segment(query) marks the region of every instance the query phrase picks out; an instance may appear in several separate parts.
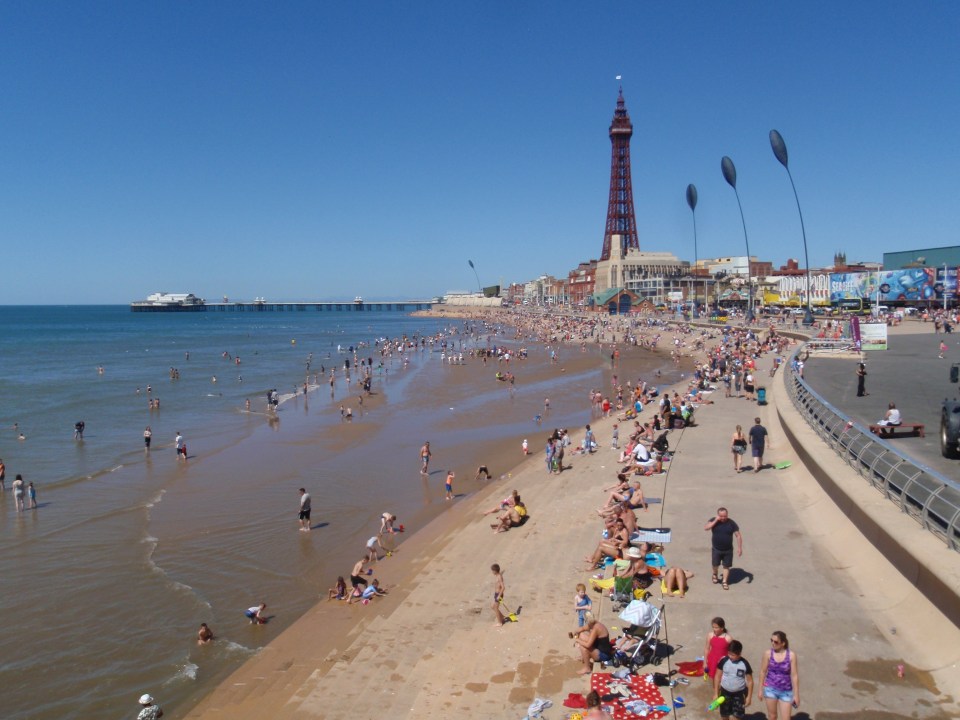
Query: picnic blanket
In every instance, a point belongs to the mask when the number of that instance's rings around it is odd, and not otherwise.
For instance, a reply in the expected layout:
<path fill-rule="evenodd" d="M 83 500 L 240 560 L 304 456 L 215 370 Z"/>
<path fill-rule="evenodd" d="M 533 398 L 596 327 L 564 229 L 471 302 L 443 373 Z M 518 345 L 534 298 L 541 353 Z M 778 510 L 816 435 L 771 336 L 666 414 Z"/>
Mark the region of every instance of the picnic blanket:
<path fill-rule="evenodd" d="M 602 701 L 602 708 L 610 713 L 615 720 L 638 720 L 642 718 L 649 720 L 657 720 L 668 715 L 666 711 L 656 708 L 667 704 L 659 688 L 655 685 L 646 681 L 643 677 L 632 675 L 622 679 L 615 678 L 609 673 L 594 672 L 591 677 L 591 689 L 597 691 L 601 697 L 611 694 L 613 687 L 626 686 L 630 694 L 628 698 L 621 697 L 615 700 Z M 641 709 L 648 708 L 647 714 L 636 714 L 627 708 Z"/>

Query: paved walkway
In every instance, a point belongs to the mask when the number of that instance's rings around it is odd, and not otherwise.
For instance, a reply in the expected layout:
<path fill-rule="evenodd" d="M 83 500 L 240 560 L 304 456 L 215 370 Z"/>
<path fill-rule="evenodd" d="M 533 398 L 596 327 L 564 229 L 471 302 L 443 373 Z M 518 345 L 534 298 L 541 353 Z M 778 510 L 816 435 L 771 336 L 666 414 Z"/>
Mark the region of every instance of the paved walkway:
<path fill-rule="evenodd" d="M 557 477 L 545 474 L 539 453 L 507 482 L 520 490 L 532 514 L 525 527 L 494 536 L 481 512 L 511 489 L 502 482 L 482 496 L 456 503 L 447 515 L 399 547 L 401 552 L 377 569 L 381 578 L 402 584 L 390 596 L 369 606 L 342 607 L 321 603 L 235 674 L 185 717 L 194 718 L 430 718 L 471 717 L 521 718 L 534 696 L 550 698 L 556 706 L 545 718 L 564 717 L 560 702 L 571 692 L 587 692 L 567 631 L 574 626 L 573 588 L 589 576 L 577 570 L 582 557 L 597 544 L 600 526 L 595 511 L 615 473 L 614 452 L 606 448 L 591 456 L 572 460 L 573 468 Z M 801 716 L 829 719 L 868 717 L 956 718 L 957 677 L 960 631 L 941 617 L 852 527 L 800 464 L 786 441 L 777 414 L 790 415 L 785 393 L 775 390 L 762 363 L 760 373 L 768 382 L 771 405 L 762 408 L 744 399 L 724 399 L 720 391 L 697 413 L 698 427 L 670 433 L 675 455 L 666 477 L 644 479 L 645 496 L 663 499 L 639 517 L 642 525 L 672 527 L 674 539 L 665 552 L 668 562 L 696 572 L 686 599 L 665 598 L 666 637 L 675 651 L 672 662 L 700 657 L 712 616 L 721 615 L 756 669 L 772 630 L 784 630 L 800 657 Z M 710 583 L 709 534 L 702 527 L 722 504 L 741 526 L 745 551 L 729 591 Z M 728 443 L 736 423 L 748 429 L 757 413 L 771 433 L 767 461 L 794 460 L 789 469 L 735 475 Z M 523 605 L 520 622 L 493 628 L 489 566 L 496 561 L 505 569 L 508 606 Z M 688 704 L 676 717 L 700 717 L 709 699 L 705 682 L 697 681 L 681 690 Z M 347 614 L 362 620 L 347 636 L 331 630 Z M 593 598 L 607 626 L 622 626 L 603 603 Z M 610 420 L 593 423 L 601 444 L 608 444 Z M 906 665 L 905 678 L 897 678 L 897 665 Z"/>

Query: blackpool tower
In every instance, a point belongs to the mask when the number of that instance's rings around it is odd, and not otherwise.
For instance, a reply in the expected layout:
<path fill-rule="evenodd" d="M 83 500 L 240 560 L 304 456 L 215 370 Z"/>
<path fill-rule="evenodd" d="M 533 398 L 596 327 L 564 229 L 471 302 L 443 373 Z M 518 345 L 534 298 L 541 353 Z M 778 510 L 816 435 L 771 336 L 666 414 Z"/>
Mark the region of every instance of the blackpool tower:
<path fill-rule="evenodd" d="M 639 250 L 633 201 L 629 144 L 633 129 L 626 109 L 621 87 L 609 133 L 612 146 L 612 152 L 609 197 L 603 246 L 600 261 L 609 260 L 612 252 L 617 252 L 616 258 L 623 258 L 629 248 Z"/>

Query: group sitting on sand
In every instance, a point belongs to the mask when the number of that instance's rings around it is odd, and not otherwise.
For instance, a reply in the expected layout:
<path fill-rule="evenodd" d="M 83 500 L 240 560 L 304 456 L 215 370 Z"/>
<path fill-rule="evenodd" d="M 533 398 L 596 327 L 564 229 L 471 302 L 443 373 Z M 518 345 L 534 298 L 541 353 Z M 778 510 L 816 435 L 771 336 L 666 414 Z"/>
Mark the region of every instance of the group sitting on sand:
<path fill-rule="evenodd" d="M 483 513 L 489 515 L 499 513 L 498 522 L 491 525 L 495 533 L 500 533 L 508 531 L 511 527 L 518 527 L 524 523 L 528 516 L 528 511 L 517 490 L 513 490 L 510 496 L 506 498 L 496 507 Z"/>

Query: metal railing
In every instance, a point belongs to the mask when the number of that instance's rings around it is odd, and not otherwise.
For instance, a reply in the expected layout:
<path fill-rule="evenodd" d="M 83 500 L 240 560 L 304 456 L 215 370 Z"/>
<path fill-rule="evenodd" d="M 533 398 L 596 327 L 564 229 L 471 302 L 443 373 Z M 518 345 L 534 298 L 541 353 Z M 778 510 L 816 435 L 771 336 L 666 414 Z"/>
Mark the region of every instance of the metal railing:
<path fill-rule="evenodd" d="M 784 380 L 794 405 L 824 442 L 829 446 L 871 485 L 927 530 L 941 539 L 953 550 L 960 551 L 960 485 L 934 470 L 908 457 L 852 420 L 830 404 L 793 371 L 794 360 L 805 347 L 801 346 L 791 354 Z"/>

